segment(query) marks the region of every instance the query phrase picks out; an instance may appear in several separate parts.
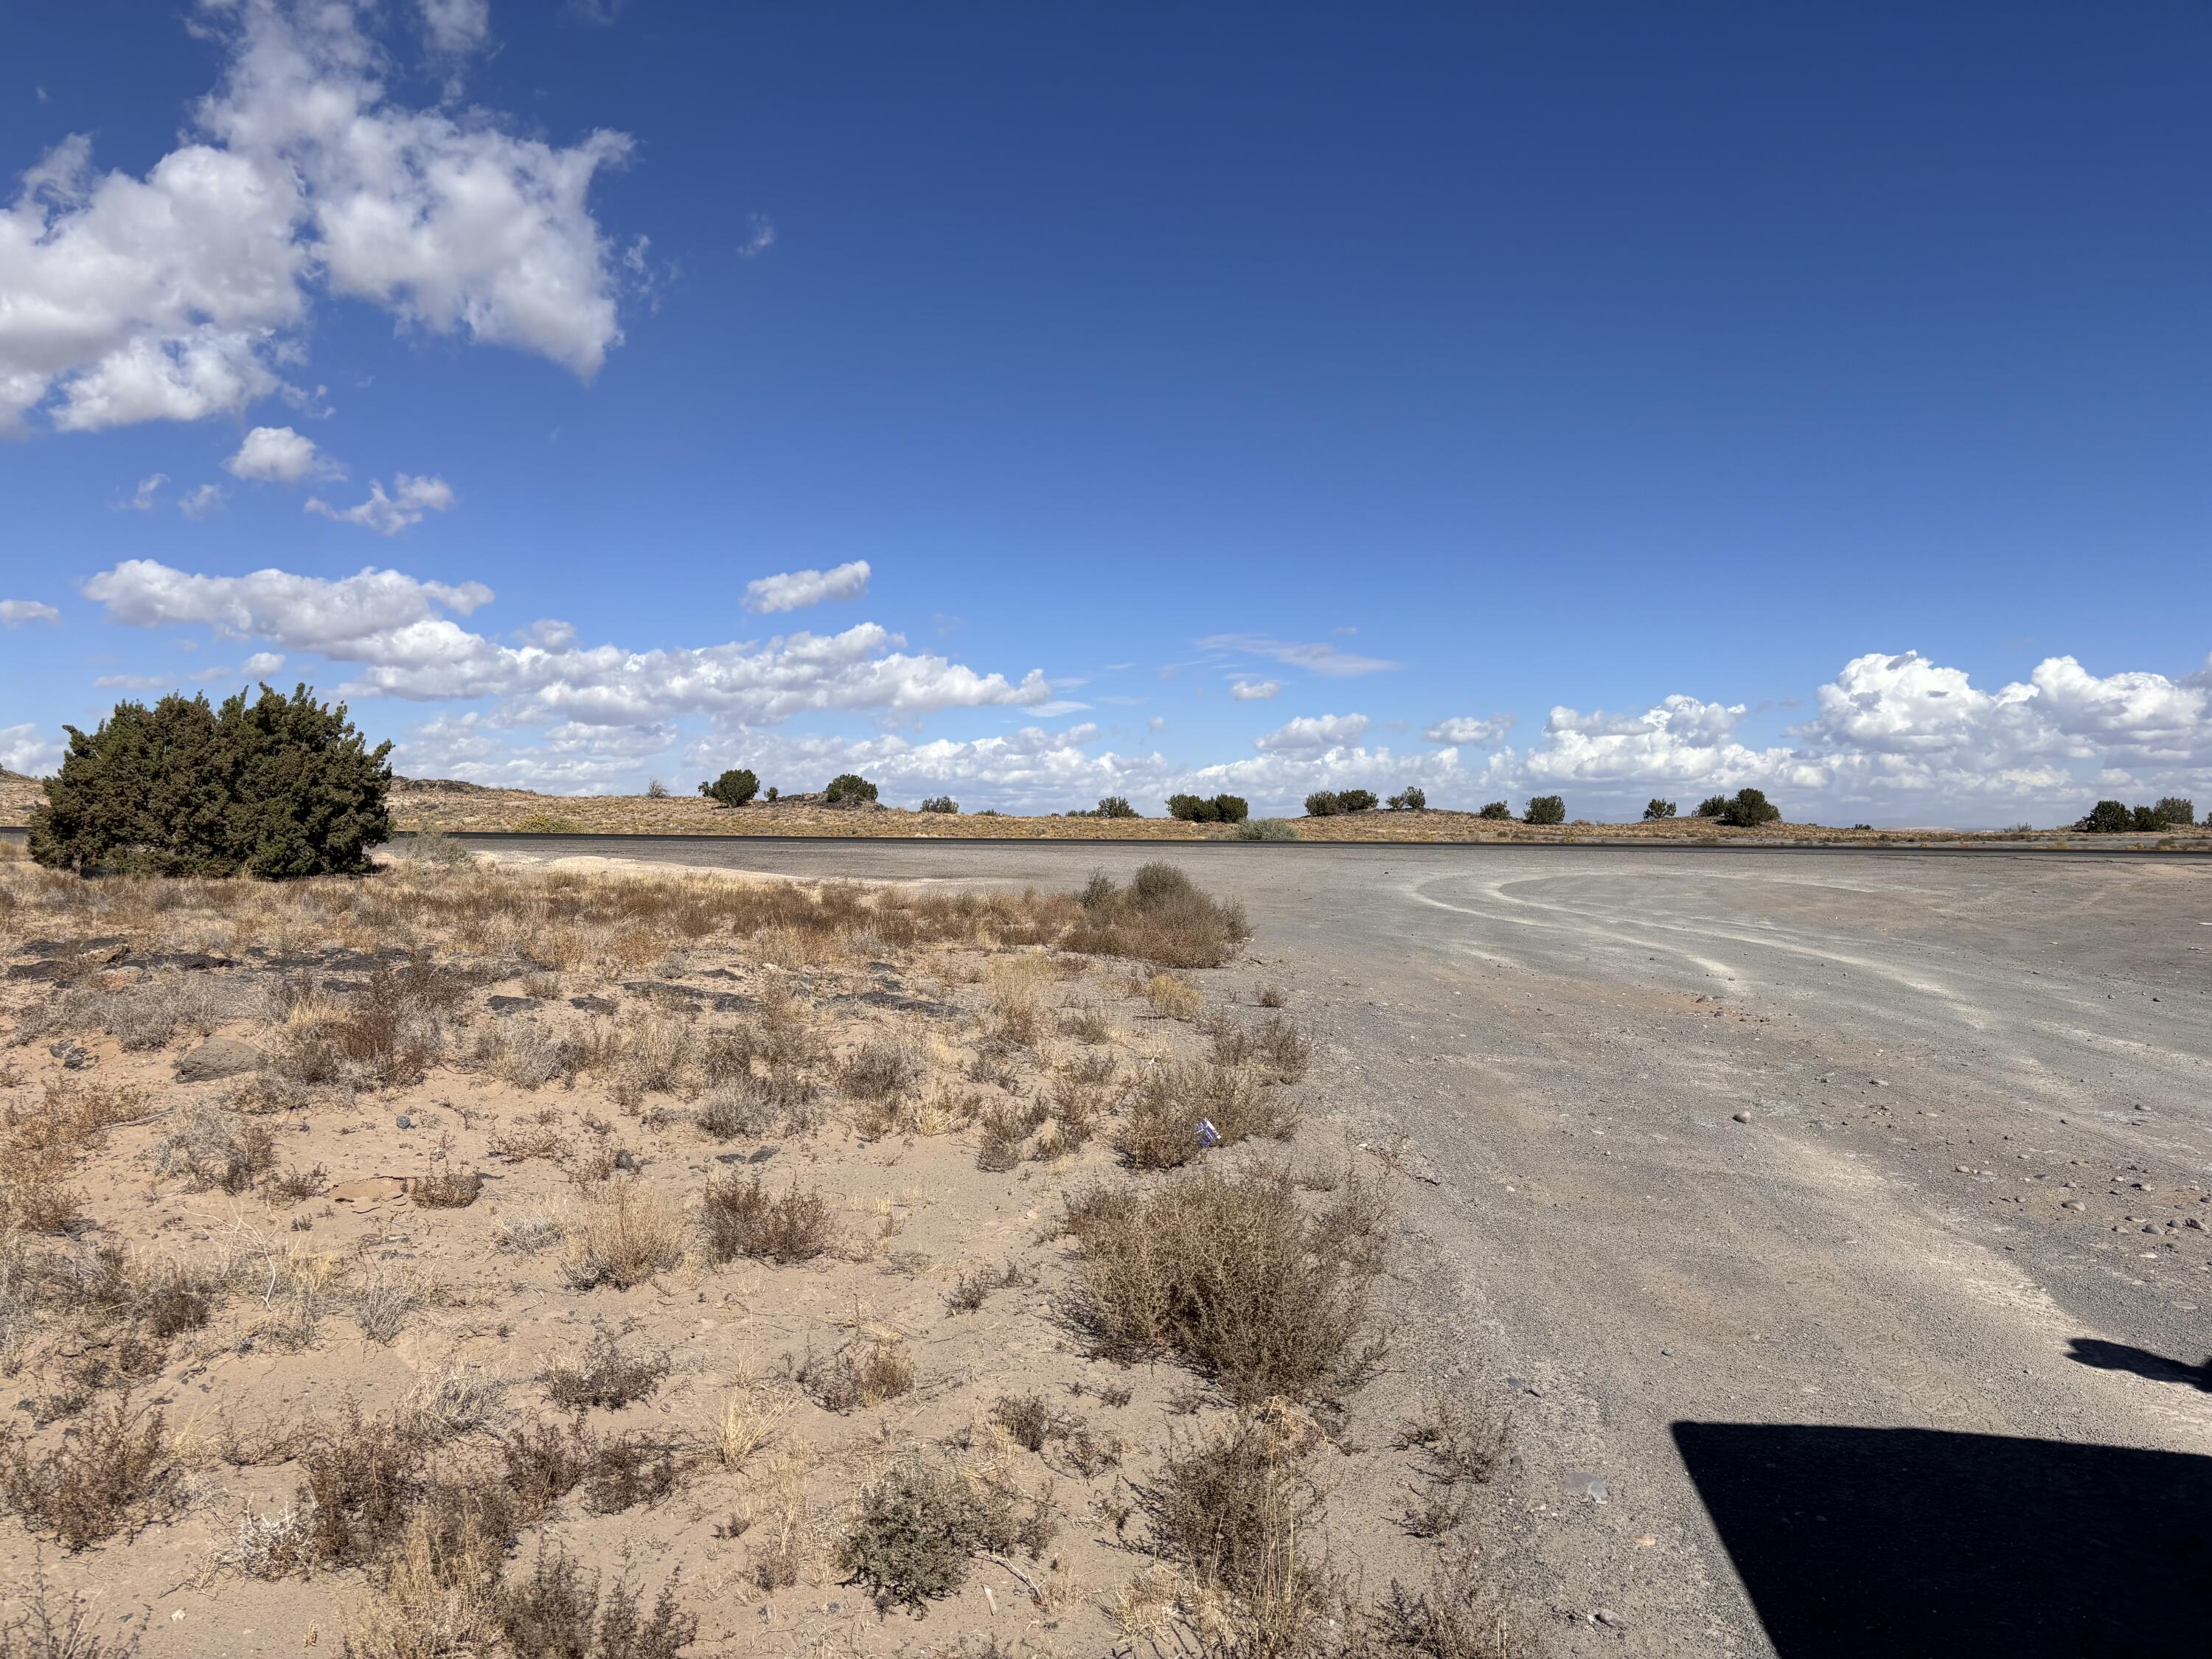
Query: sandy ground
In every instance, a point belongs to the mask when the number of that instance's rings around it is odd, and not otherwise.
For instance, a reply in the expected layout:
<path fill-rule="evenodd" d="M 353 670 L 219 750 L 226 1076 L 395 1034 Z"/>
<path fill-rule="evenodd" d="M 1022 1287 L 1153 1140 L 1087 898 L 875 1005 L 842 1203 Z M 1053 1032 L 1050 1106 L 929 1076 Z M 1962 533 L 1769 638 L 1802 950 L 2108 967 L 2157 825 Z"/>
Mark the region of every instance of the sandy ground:
<path fill-rule="evenodd" d="M 349 1401 L 374 1420 L 456 1377 L 489 1404 L 437 1457 L 448 1473 L 482 1462 L 520 1430 L 573 1420 L 550 1401 L 548 1374 L 606 1337 L 665 1370 L 634 1402 L 573 1414 L 596 1440 L 628 1433 L 669 1449 L 681 1475 L 672 1493 L 603 1511 L 585 1486 L 523 1527 L 511 1572 L 548 1541 L 651 1595 L 674 1578 L 702 1627 L 696 1654 L 1104 1653 L 1124 1638 L 1107 1607 L 1150 1559 L 1134 1482 L 1155 1478 L 1162 1455 L 1229 1415 L 1185 1366 L 1095 1358 L 1065 1316 L 1072 1249 L 1054 1226 L 1072 1194 L 1133 1178 L 1115 1151 L 1115 1121 L 1142 1070 L 1206 1051 L 1206 1019 L 1253 1022 L 1273 951 L 1188 973 L 1194 1008 L 1165 1014 L 1127 963 L 1012 945 L 899 945 L 868 926 L 814 948 L 788 929 L 746 937 L 613 927 L 587 936 L 544 920 L 545 860 L 527 851 L 500 860 L 518 895 L 438 953 L 466 988 L 442 1019 L 444 1059 L 418 1081 L 315 1088 L 257 1104 L 254 1073 L 198 1081 L 178 1073 L 198 1035 L 127 1052 L 115 1036 L 35 1024 L 64 990 L 130 994 L 173 980 L 223 988 L 215 1036 L 274 1054 L 301 1018 L 343 1007 L 406 933 L 344 909 L 377 885 L 333 884 L 327 905 L 266 888 L 238 894 L 235 910 L 186 896 L 139 937 L 67 908 L 0 908 L 0 1013 L 18 1040 L 0 1052 L 0 1115 L 11 1129 L 90 1091 L 123 1091 L 137 1103 L 70 1166 L 82 1218 L 27 1243 L 32 1258 L 90 1265 L 107 1245 L 140 1263 L 226 1264 L 214 1318 L 140 1360 L 130 1398 L 185 1436 L 174 1511 L 72 1553 L 13 1516 L 0 1522 L 0 1617 L 12 1616 L 34 1571 L 88 1601 L 96 1632 L 143 1638 L 145 1655 L 334 1653 L 370 1594 L 359 1570 L 287 1565 L 265 1546 L 301 1510 L 302 1431 L 333 1425 Z M 881 1612 L 833 1563 L 861 1488 L 917 1451 L 1052 1505 L 1059 1531 L 1036 1556 L 977 1563 L 963 1588 L 920 1617 Z M 1396 1524 L 1418 1483 L 1416 1455 L 1391 1443 L 1425 1382 L 1395 1372 L 1361 1388 L 1312 1464 L 1329 1498 L 1321 1547 L 1359 1583 L 1422 1582 L 1460 1536 L 1423 1543 Z M 74 1321 L 67 1297 L 29 1313 L 9 1302 L 8 1454 L 65 1448 L 112 1398 L 117 1314 Z M 835 1245 L 806 1262 L 706 1260 L 694 1230 L 703 1184 L 761 1172 L 769 1192 L 818 1191 L 828 1205 Z M 576 1288 L 564 1259 L 588 1212 L 617 1188 L 654 1194 L 684 1220 L 681 1258 L 628 1288 Z M 763 1074 L 809 1079 L 808 1122 L 708 1132 L 696 1053 L 726 1028 L 799 1044 Z M 1375 1183 L 1409 1188 L 1316 1115 L 1288 1140 L 1254 1139 L 1215 1158 L 1287 1158 L 1331 1191 L 1358 1164 Z M 978 1121 L 1082 1091 L 1104 1110 L 1087 1142 L 1062 1133 L 1060 1103 L 1009 1167 L 980 1167 Z M 808 1382 L 811 1368 L 888 1345 L 912 1367 L 906 1394 L 841 1408 Z M 173 1146 L 201 1125 L 209 1141 L 265 1130 L 267 1171 L 231 1192 L 184 1167 Z M 872 1113 L 848 1065 L 874 1044 L 910 1057 L 896 1122 Z M 556 1041 L 595 1044 L 624 1057 L 563 1082 L 517 1071 Z M 1000 1399 L 1042 1397 L 1058 1426 L 1040 1450 L 1015 1443 L 994 1417 Z M 773 1419 L 764 1445 L 733 1463 L 716 1438 L 736 1399 Z M 464 1170 L 483 1177 L 475 1201 L 448 1209 L 412 1202 L 410 1183 Z M 592 854 L 559 860 L 557 873 L 599 884 L 638 866 Z M 972 1309 L 951 1301 L 964 1276 L 1012 1274 Z M 281 987 L 301 1001 L 289 1022 L 252 1011 Z M 1038 1031 L 1014 1042 L 1003 1014 L 1034 1004 Z M 788 1554 L 794 1583 L 763 1583 L 763 1562 Z M 407 1299 L 381 1333 L 370 1322 L 379 1296 Z M 1310 1087 L 1279 1079 L 1263 1085 L 1304 1102 Z"/>
<path fill-rule="evenodd" d="M 1902 854 L 1261 848 L 1193 849 L 1192 871 L 1250 907 L 1261 967 L 1289 985 L 1323 1041 L 1316 1074 L 1344 1129 L 1405 1170 L 1408 1370 L 1468 1381 L 1521 1413 L 1526 1465 L 1510 1495 L 1524 1585 L 1564 1654 L 2153 1654 L 2200 1650 L 2212 1477 L 2212 872 L 2191 861 Z M 1065 884 L 1093 868 L 1124 872 L 1139 849 L 667 843 L 635 849 L 653 860 L 963 884 Z"/>

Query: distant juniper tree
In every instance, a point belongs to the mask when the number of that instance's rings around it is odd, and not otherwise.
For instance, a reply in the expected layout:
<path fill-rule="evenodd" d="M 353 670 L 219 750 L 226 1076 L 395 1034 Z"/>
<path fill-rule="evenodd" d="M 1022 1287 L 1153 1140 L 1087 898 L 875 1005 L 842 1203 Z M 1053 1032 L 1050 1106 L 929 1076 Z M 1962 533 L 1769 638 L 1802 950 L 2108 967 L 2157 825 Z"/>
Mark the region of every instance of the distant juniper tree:
<path fill-rule="evenodd" d="M 1674 819 L 1678 813 L 1674 801 L 1655 798 L 1648 801 L 1643 813 L 1643 821 L 1650 822 Z"/>
<path fill-rule="evenodd" d="M 1394 811 L 1424 811 L 1427 805 L 1425 790 L 1416 785 L 1408 785 L 1398 793 L 1389 798 L 1387 803 L 1389 809 Z"/>
<path fill-rule="evenodd" d="M 1760 790 L 1746 787 L 1727 801 L 1717 816 L 1722 823 L 1735 827 L 1754 828 L 1781 819 L 1781 811 L 1771 803 Z"/>
<path fill-rule="evenodd" d="M 833 778 L 823 791 L 825 804 L 834 806 L 876 803 L 878 797 L 878 786 L 856 773 L 846 773 Z"/>
<path fill-rule="evenodd" d="M 1700 801 L 1695 810 L 1694 816 L 1702 818 L 1720 818 L 1725 812 L 1729 805 L 1729 797 L 1720 794 L 1716 794 L 1708 797 Z"/>
<path fill-rule="evenodd" d="M 1532 825 L 1559 825 L 1565 821 L 1566 813 L 1563 798 L 1555 794 L 1534 797 L 1528 802 L 1522 821 Z"/>
<path fill-rule="evenodd" d="M 722 807 L 735 808 L 741 807 L 750 802 L 759 791 L 759 784 L 756 775 L 749 769 L 732 769 L 725 771 L 715 780 L 699 783 L 698 793 Z"/>
<path fill-rule="evenodd" d="M 2123 801 L 2107 799 L 2098 801 L 2075 826 L 2078 830 L 2089 833 L 2122 833 L 2133 828 L 2133 815 Z"/>

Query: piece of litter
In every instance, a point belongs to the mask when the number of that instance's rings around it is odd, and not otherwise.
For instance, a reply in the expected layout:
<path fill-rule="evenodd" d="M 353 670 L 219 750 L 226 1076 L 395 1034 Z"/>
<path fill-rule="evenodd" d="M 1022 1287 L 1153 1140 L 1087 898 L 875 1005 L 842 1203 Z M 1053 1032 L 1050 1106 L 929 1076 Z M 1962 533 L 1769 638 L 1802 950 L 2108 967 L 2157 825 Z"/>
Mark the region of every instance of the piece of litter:
<path fill-rule="evenodd" d="M 1605 1480 L 1596 1474 L 1580 1471 L 1568 1471 L 1563 1482 L 1565 1492 L 1568 1497 L 1587 1497 L 1595 1503 L 1603 1504 L 1608 1501 L 1609 1492 Z"/>
<path fill-rule="evenodd" d="M 1220 1133 L 1209 1119 L 1201 1118 L 1197 1125 L 1196 1136 L 1198 1143 L 1202 1148 L 1218 1148 L 1223 1144 Z"/>
<path fill-rule="evenodd" d="M 1633 1542 L 1637 1547 L 1651 1547 L 1656 1546 L 1656 1537 L 1650 1535 L 1638 1536 Z"/>

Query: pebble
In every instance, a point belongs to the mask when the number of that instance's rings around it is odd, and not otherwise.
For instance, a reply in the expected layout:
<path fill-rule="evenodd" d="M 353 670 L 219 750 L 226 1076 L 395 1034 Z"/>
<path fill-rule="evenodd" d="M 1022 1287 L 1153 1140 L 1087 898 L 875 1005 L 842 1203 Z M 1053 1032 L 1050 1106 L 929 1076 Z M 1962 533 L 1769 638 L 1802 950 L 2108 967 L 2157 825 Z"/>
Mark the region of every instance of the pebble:
<path fill-rule="evenodd" d="M 1748 1123 L 1751 1120 L 1751 1115 L 1745 1111 L 1739 1111 L 1733 1115 L 1733 1120 L 1739 1123 Z"/>
<path fill-rule="evenodd" d="M 397 1115 L 395 1119 L 395 1126 L 401 1130 L 411 1129 L 414 1126 L 413 1119 L 409 1115 L 403 1113 Z"/>
<path fill-rule="evenodd" d="M 2078 1212 L 2085 1210 L 2086 1206 L 2083 1203 L 2078 1200 L 2063 1200 L 2060 1207 Z"/>
<path fill-rule="evenodd" d="M 625 1150 L 617 1152 L 614 1161 L 615 1168 L 619 1170 L 634 1171 L 637 1167 L 636 1160 L 632 1153 Z"/>
<path fill-rule="evenodd" d="M 1606 1607 L 1594 1610 L 1592 1616 L 1598 1624 L 1614 1628 L 1626 1628 L 1626 1621 L 1616 1612 Z"/>

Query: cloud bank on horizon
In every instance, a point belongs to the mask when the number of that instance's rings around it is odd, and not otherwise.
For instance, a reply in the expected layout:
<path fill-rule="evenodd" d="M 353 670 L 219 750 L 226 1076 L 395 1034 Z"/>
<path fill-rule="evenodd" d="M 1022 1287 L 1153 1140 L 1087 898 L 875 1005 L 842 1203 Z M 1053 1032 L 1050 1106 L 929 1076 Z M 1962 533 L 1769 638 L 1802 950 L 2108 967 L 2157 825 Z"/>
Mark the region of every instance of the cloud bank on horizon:
<path fill-rule="evenodd" d="M 1059 697 L 1045 671 L 983 672 L 908 642 L 880 623 L 700 646 L 580 645 L 572 624 L 539 619 L 513 644 L 463 624 L 497 598 L 485 583 L 447 584 L 373 567 L 339 580 L 266 569 L 240 576 L 210 575 L 140 559 L 94 574 L 80 587 L 107 622 L 145 631 L 205 627 L 216 639 L 269 647 L 244 661 L 248 676 L 287 664 L 356 704 L 447 704 L 402 730 L 396 762 L 407 773 L 573 793 L 639 787 L 647 772 L 743 763 L 799 789 L 845 769 L 866 772 L 896 798 L 951 792 L 1011 811 L 1062 811 L 1111 793 L 1154 802 L 1176 791 L 1242 793 L 1263 811 L 1289 811 L 1315 788 L 1424 787 L 1433 805 L 1468 807 L 1527 793 L 1567 793 L 1575 811 L 1620 817 L 1653 794 L 1690 797 L 1759 786 L 1802 817 L 1882 813 L 1892 820 L 1977 822 L 2075 811 L 2088 793 L 2152 794 L 2201 788 L 2212 768 L 2212 665 L 2179 680 L 2144 670 L 2095 675 L 2069 655 L 2045 658 L 2025 680 L 1990 690 L 1917 652 L 1867 652 L 1814 690 L 1812 713 L 1780 743 L 1753 748 L 1738 737 L 1749 708 L 1680 694 L 1628 713 L 1553 707 L 1533 743 L 1511 746 L 1512 716 L 1438 715 L 1413 747 L 1369 744 L 1376 721 L 1359 711 L 1294 715 L 1252 737 L 1249 755 L 1196 765 L 1110 746 L 1094 720 L 969 738 L 922 738 L 912 729 L 934 714 L 994 708 L 1045 714 L 1089 706 Z M 1249 635 L 1207 636 L 1237 686 L 1250 658 L 1302 664 L 1339 689 L 1352 678 L 1329 652 Z M 781 610 L 866 586 L 861 574 L 806 572 L 752 584 Z M 34 771 L 58 758 L 54 738 L 21 725 L 0 730 L 0 765 Z M 820 714 L 860 714 L 878 726 L 872 735 L 788 730 L 794 719 Z M 11 624 L 58 620 L 55 606 L 16 599 L 0 603 Z M 119 690 L 161 690 L 161 678 L 121 677 Z"/>

